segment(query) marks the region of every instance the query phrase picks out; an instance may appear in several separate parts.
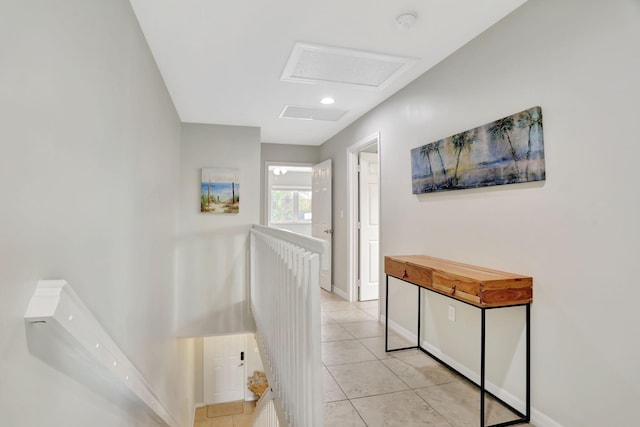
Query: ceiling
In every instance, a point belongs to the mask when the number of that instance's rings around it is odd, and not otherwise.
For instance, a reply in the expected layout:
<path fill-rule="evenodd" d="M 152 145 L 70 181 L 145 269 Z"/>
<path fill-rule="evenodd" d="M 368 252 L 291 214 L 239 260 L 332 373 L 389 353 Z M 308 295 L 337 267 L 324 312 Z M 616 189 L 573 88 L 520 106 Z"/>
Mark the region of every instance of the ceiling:
<path fill-rule="evenodd" d="M 321 144 L 518 7 L 527 0 L 315 0 L 130 0 L 182 122 L 220 124 L 261 127 L 261 142 L 309 145 Z M 314 84 L 280 80 L 296 43 L 302 43 L 351 49 L 415 59 L 399 76 L 377 88 L 322 82 Z M 347 111 L 336 121 L 288 119 L 279 117 L 287 105 Z M 401 29 L 396 22 L 396 17 L 411 10 L 418 15 L 411 29 Z M 335 105 L 323 106 L 319 101 L 326 96 L 334 97 Z"/>

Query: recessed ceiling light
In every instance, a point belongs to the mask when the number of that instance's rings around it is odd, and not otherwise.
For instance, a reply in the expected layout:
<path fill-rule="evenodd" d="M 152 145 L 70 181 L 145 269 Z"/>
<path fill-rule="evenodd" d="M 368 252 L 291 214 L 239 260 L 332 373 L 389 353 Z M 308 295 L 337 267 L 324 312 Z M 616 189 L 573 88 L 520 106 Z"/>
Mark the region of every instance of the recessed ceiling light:
<path fill-rule="evenodd" d="M 335 103 L 335 99 L 331 97 L 323 97 L 320 102 L 325 105 L 330 105 Z"/>

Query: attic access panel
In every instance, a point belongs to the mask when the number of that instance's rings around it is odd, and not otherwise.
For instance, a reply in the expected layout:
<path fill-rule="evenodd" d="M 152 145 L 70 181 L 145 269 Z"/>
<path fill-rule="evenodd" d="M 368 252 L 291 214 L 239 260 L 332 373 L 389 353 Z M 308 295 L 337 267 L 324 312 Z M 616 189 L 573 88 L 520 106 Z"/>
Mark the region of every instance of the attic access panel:
<path fill-rule="evenodd" d="M 400 75 L 417 62 L 416 59 L 357 50 L 301 43 L 296 43 L 283 72 L 281 77 L 281 81 L 316 84 L 324 84 L 328 83 L 354 86 L 362 88 L 381 88 L 389 84 Z"/>

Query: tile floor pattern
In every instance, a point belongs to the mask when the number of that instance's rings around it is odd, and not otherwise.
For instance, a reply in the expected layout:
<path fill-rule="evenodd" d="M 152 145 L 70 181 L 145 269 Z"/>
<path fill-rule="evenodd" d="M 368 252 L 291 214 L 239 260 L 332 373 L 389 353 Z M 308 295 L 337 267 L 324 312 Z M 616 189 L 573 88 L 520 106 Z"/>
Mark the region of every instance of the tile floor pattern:
<path fill-rule="evenodd" d="M 256 402 L 242 402 L 243 406 L 243 413 L 241 414 L 215 417 L 208 417 L 208 408 L 216 406 L 217 405 L 211 405 L 199 408 L 196 409 L 194 427 L 251 427 L 251 424 Z M 213 411 L 209 411 L 209 413 L 213 413 Z"/>
<path fill-rule="evenodd" d="M 349 303 L 334 294 L 322 291 L 322 350 L 324 397 L 324 427 L 416 427 L 420 426 L 441 427 L 477 427 L 479 423 L 479 393 L 476 388 L 420 351 L 412 350 L 390 353 L 384 352 L 384 327 L 376 320 L 378 316 L 378 301 Z M 515 416 L 496 402 L 488 402 L 486 407 L 487 421 L 491 424 L 512 420 Z M 391 348 L 412 345 L 401 337 L 390 332 L 390 344 Z"/>
<path fill-rule="evenodd" d="M 377 321 L 378 311 L 378 301 L 350 303 L 333 294 L 322 291 L 322 350 L 324 397 L 324 427 L 417 427 L 421 426 L 438 427 L 477 427 L 479 423 L 479 394 L 476 388 L 417 349 L 391 353 L 384 352 L 384 327 Z M 243 414 L 215 417 L 207 417 L 207 407 L 197 408 L 194 427 L 250 427 L 256 402 L 243 402 Z M 513 414 L 494 402 L 488 402 L 486 408 L 489 424 L 513 420 Z M 401 337 L 390 332 L 390 347 L 398 347 L 412 345 Z"/>

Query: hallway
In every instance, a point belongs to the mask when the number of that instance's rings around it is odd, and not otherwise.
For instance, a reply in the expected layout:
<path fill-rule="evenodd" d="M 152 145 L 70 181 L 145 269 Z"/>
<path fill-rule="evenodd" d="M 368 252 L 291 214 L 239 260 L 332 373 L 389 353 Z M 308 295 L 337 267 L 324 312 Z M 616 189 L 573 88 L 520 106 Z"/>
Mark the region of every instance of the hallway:
<path fill-rule="evenodd" d="M 387 354 L 384 350 L 384 326 L 377 321 L 378 301 L 348 302 L 333 294 L 322 291 L 322 353 L 325 409 L 324 414 L 324 426 L 329 427 L 396 427 L 416 427 L 420 426 L 443 427 L 477 427 L 479 423 L 479 391 L 467 382 L 418 350 L 408 350 Z M 495 402 L 488 402 L 486 413 L 490 424 L 508 421 L 516 417 Z M 389 341 L 392 348 L 412 345 L 403 338 L 390 332 Z"/>

